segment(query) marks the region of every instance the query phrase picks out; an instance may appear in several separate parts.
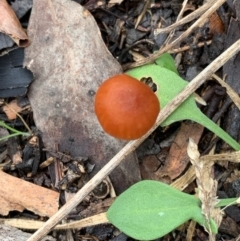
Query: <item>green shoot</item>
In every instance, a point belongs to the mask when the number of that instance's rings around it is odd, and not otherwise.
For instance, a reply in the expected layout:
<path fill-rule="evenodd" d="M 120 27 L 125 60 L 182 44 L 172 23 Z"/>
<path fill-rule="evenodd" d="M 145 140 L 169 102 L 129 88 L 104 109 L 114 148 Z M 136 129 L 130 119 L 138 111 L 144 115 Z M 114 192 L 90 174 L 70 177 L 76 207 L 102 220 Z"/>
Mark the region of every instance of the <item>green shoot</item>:
<path fill-rule="evenodd" d="M 0 142 L 1 141 L 11 138 L 10 137 L 18 136 L 19 135 L 26 136 L 30 136 L 30 133 L 24 132 L 19 131 L 11 127 L 2 121 L 0 121 L 0 126 L 2 126 L 2 127 L 7 129 L 12 132 L 13 132 L 13 133 L 6 136 L 0 138 Z"/>

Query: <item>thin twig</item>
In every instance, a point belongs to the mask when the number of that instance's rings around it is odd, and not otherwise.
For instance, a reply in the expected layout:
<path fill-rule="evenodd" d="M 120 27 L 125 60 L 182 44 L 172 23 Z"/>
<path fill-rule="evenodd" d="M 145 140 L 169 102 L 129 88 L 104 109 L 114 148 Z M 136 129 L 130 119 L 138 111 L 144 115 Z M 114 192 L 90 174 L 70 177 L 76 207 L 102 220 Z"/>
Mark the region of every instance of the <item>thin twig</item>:
<path fill-rule="evenodd" d="M 121 163 L 123 159 L 140 145 L 161 123 L 179 106 L 201 85 L 204 83 L 207 78 L 208 78 L 222 66 L 240 50 L 240 40 L 238 40 L 207 67 L 196 77 L 171 101 L 163 108 L 159 115 L 155 124 L 148 133 L 141 138 L 137 140 L 130 142 L 116 155 L 87 183 L 78 191 L 72 199 L 71 199 L 54 215 L 37 231 L 27 240 L 30 241 L 38 241 L 43 237 L 50 232 L 50 230 L 75 208 L 80 202 L 82 202 L 87 195 L 108 175 Z"/>
<path fill-rule="evenodd" d="M 135 25 L 135 29 L 136 29 L 143 18 L 146 12 L 150 5 L 151 1 L 149 0 L 145 0 L 145 4 L 143 9 L 141 13 L 138 17 Z"/>

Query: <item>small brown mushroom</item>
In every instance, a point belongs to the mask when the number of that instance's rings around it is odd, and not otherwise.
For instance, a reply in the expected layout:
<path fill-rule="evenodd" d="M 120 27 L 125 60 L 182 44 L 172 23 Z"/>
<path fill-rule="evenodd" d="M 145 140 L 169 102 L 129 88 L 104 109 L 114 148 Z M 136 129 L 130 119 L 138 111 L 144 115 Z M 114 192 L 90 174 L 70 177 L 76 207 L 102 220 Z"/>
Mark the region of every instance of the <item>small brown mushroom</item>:
<path fill-rule="evenodd" d="M 95 101 L 95 112 L 100 123 L 105 132 L 117 138 L 125 140 L 130 140 L 137 139 L 144 135 L 153 126 L 160 111 L 160 106 L 158 98 L 148 86 L 134 78 L 125 74 L 121 74 L 112 77 L 105 81 L 99 88 L 96 94 Z"/>

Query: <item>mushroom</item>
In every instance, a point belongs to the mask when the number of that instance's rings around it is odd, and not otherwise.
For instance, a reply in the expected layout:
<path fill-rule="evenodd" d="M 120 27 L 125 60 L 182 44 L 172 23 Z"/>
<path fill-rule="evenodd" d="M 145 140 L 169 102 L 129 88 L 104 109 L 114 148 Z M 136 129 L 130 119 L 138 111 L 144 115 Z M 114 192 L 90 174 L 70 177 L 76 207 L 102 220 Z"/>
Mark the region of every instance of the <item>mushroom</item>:
<path fill-rule="evenodd" d="M 120 74 L 109 78 L 108 80 L 104 81 L 97 91 L 95 98 L 95 113 L 102 127 L 106 133 L 119 139 L 128 140 L 137 139 L 144 135 L 153 126 L 160 111 L 160 106 L 158 98 L 148 86 L 134 78 L 125 74 Z"/>

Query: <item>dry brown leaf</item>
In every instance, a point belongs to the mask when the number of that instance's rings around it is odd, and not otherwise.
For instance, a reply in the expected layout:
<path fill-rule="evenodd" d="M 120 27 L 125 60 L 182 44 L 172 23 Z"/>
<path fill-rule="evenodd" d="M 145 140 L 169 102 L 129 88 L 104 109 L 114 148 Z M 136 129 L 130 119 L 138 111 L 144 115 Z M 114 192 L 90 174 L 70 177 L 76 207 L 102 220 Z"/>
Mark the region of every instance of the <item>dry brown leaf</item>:
<path fill-rule="evenodd" d="M 17 100 L 14 100 L 12 101 L 6 105 L 3 106 L 3 110 L 7 116 L 9 120 L 13 120 L 17 118 L 17 113 L 19 113 L 23 110 L 22 107 L 19 106 L 17 102 Z"/>
<path fill-rule="evenodd" d="M 91 175 L 93 175 L 117 153 L 126 143 L 109 136 L 103 131 L 98 122 L 94 112 L 94 100 L 95 94 L 99 86 L 103 81 L 111 76 L 121 72 L 121 67 L 117 61 L 110 54 L 102 40 L 100 32 L 97 25 L 90 12 L 74 1 L 64 0 L 40 1 L 34 1 L 31 17 L 28 29 L 28 33 L 32 41 L 31 45 L 26 49 L 25 56 L 26 63 L 30 68 L 36 77 L 30 88 L 29 97 L 33 111 L 36 125 L 41 132 L 45 147 L 52 150 L 57 143 L 60 152 L 67 152 L 74 157 L 88 157 L 95 166 Z M 140 179 L 140 174 L 135 155 L 132 154 L 127 157 L 128 161 L 125 162 L 112 173 L 110 177 L 117 192 L 119 193 Z"/>
<path fill-rule="evenodd" d="M 186 168 L 189 162 L 189 158 L 187 154 L 187 149 L 189 137 L 193 138 L 196 143 L 200 140 L 204 127 L 196 123 L 190 123 L 188 124 L 182 123 L 179 131 L 172 144 L 168 155 L 165 162 L 164 166 L 157 171 L 157 175 L 161 178 L 161 177 L 168 176 L 172 179 L 174 179 L 178 177 Z"/>
<path fill-rule="evenodd" d="M 31 211 L 38 215 L 50 217 L 57 212 L 58 208 L 59 198 L 59 193 L 56 192 L 49 189 L 45 188 L 39 186 L 23 180 L 12 176 L 0 171 L 0 204 L 1 202 L 0 209 L 0 215 L 8 215 L 9 211 L 17 210 L 22 211 L 26 209 Z"/>
<path fill-rule="evenodd" d="M 160 162 L 156 155 L 147 155 L 149 156 L 145 156 L 141 162 L 140 165 L 141 174 L 143 179 L 157 180 L 156 174 L 155 173 L 159 167 L 161 163 Z"/>
<path fill-rule="evenodd" d="M 0 32 L 2 32 L 10 36 L 17 45 L 21 47 L 25 47 L 29 45 L 31 43 L 30 42 L 26 33 L 23 29 L 17 17 L 14 12 L 8 4 L 6 0 L 0 0 Z"/>
<path fill-rule="evenodd" d="M 0 32 L 2 32 L 10 36 L 15 43 L 19 46 L 21 47 L 25 47 L 29 45 L 31 43 L 30 42 L 26 33 L 23 29 L 16 15 L 9 5 L 8 4 L 6 0 L 0 0 Z"/>
<path fill-rule="evenodd" d="M 210 16 L 209 21 L 209 29 L 211 34 L 219 34 L 217 33 L 223 34 L 225 30 L 224 27 L 224 25 L 222 21 L 217 12 L 215 12 Z"/>

